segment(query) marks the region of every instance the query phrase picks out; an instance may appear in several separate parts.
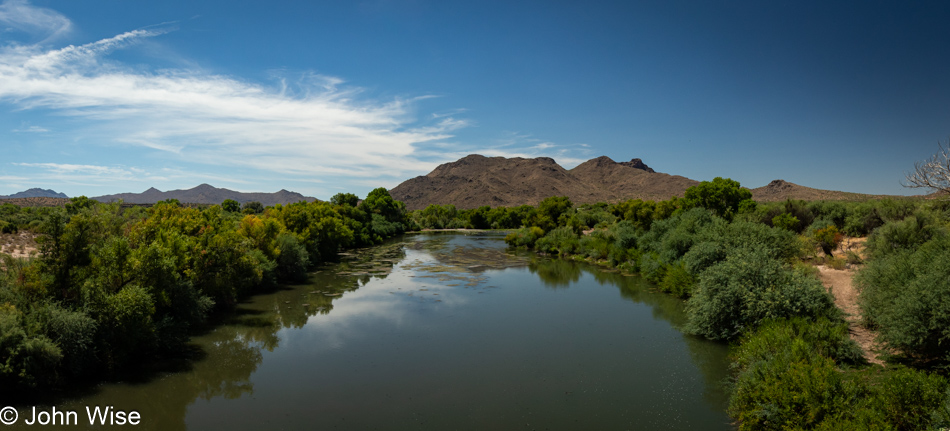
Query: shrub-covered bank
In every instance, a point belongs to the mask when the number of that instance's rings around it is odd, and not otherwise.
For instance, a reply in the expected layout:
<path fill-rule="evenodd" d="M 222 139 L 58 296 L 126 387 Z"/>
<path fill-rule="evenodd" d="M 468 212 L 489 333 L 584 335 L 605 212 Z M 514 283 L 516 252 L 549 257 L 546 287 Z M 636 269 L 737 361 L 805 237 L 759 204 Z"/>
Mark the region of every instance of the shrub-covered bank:
<path fill-rule="evenodd" d="M 729 410 L 741 429 L 930 429 L 950 426 L 950 401 L 947 379 L 938 372 L 894 365 L 885 368 L 867 366 L 859 347 L 848 337 L 847 324 L 806 260 L 839 258 L 831 255 L 843 232 L 858 235 L 872 233 L 868 241 L 871 259 L 861 275 L 865 288 L 865 309 L 874 312 L 872 323 L 882 330 L 888 345 L 935 360 L 946 357 L 950 324 L 944 309 L 947 281 L 948 243 L 944 234 L 948 219 L 945 205 L 912 201 L 873 201 L 854 204 L 792 201 L 760 206 L 749 200 L 735 182 L 719 179 L 693 188 L 684 198 L 661 202 L 637 201 L 576 207 L 567 203 L 555 219 L 557 224 L 527 223 L 505 239 L 511 246 L 528 248 L 547 254 L 587 260 L 639 274 L 657 284 L 660 289 L 685 299 L 688 322 L 684 330 L 691 334 L 734 343 L 734 379 Z M 552 204 L 542 201 L 536 213 Z M 909 281 L 912 289 L 900 288 Z"/>
<path fill-rule="evenodd" d="M 10 399 L 28 390 L 40 390 L 81 379 L 93 379 L 117 372 L 155 357 L 173 357 L 181 354 L 189 335 L 215 310 L 231 309 L 241 297 L 280 283 L 304 281 L 308 269 L 321 262 L 335 260 L 341 249 L 371 245 L 405 231 L 405 205 L 392 199 L 384 188 L 373 190 L 361 203 L 354 194 L 338 194 L 329 202 L 300 203 L 266 208 L 247 204 L 243 210 L 234 203 L 200 209 L 183 207 L 176 202 L 162 202 L 146 210 L 76 198 L 64 208 L 38 210 L 2 207 L 1 220 L 17 229 L 30 229 L 40 233 L 41 254 L 33 260 L 3 258 L 0 286 L 0 397 Z"/>

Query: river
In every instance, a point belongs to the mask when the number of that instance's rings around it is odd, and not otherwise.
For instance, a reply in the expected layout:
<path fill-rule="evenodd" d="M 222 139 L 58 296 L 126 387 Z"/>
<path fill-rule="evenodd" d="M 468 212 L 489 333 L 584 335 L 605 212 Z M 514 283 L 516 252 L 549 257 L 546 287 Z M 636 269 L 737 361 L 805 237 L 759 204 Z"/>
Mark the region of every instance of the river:
<path fill-rule="evenodd" d="M 374 430 L 584 430 L 669 429 L 718 430 L 733 429 L 725 412 L 727 397 L 722 386 L 728 370 L 727 346 L 682 334 L 676 328 L 684 323 L 683 301 L 657 292 L 644 280 L 579 263 L 508 251 L 500 234 L 412 234 L 378 247 L 343 254 L 341 262 L 320 267 L 305 284 L 249 298 L 214 328 L 192 340 L 192 358 L 126 382 L 105 384 L 50 406 L 36 406 L 37 412 L 76 412 L 79 428 L 90 428 L 86 407 L 140 414 L 139 425 L 119 428 L 174 430 L 226 429 L 231 430 Z M 20 408 L 18 429 L 40 428 L 24 425 L 34 414 L 31 407 Z"/>

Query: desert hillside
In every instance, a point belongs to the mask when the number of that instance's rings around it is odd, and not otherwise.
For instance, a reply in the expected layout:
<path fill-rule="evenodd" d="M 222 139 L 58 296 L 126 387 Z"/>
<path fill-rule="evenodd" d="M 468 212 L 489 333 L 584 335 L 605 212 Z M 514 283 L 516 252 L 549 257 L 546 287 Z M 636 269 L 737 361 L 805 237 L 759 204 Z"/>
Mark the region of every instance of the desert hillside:
<path fill-rule="evenodd" d="M 629 199 L 664 200 L 675 196 L 682 197 L 686 189 L 700 182 L 686 177 L 657 172 L 638 158 L 627 162 L 617 162 L 606 156 L 591 159 L 567 171 L 550 158 L 511 158 L 470 155 L 456 161 L 440 165 L 427 175 L 410 179 L 389 190 L 394 199 L 404 201 L 409 209 L 421 209 L 431 204 L 454 205 L 462 210 L 486 205 L 492 207 L 503 206 L 534 205 L 549 196 L 567 196 L 575 203 L 615 202 Z M 775 180 L 765 186 L 751 189 L 755 200 L 764 202 L 790 199 L 817 200 L 854 200 L 884 197 L 880 195 L 869 195 L 809 188 L 782 180 Z"/>

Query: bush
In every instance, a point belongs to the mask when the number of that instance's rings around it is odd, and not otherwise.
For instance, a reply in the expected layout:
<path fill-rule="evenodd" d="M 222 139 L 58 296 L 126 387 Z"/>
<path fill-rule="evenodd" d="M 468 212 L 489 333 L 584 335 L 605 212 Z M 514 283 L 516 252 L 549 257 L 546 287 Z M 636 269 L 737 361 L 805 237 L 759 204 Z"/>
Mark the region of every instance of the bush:
<path fill-rule="evenodd" d="M 813 238 L 818 245 L 827 256 L 833 256 L 833 250 L 840 244 L 843 239 L 843 235 L 838 230 L 836 226 L 827 226 L 829 227 L 815 230 L 814 233 Z"/>
<path fill-rule="evenodd" d="M 661 290 L 682 298 L 688 298 L 692 291 L 695 280 L 682 262 L 668 267 L 659 284 Z"/>
<path fill-rule="evenodd" d="M 915 250 L 899 250 L 868 262 L 863 270 L 857 274 L 856 281 L 862 289 L 860 299 L 863 315 L 867 322 L 879 330 L 880 339 L 892 347 L 922 359 L 933 358 L 950 361 L 950 264 L 950 239 L 940 237 L 926 243 Z"/>
<path fill-rule="evenodd" d="M 529 227 L 524 227 L 508 234 L 505 238 L 506 244 L 513 247 L 523 247 L 530 248 L 534 247 L 536 241 L 544 235 L 544 231 L 540 228 L 535 226 Z"/>
<path fill-rule="evenodd" d="M 700 275 L 698 284 L 687 304 L 687 331 L 714 340 L 730 340 L 756 327 L 762 320 L 796 316 L 814 317 L 835 316 L 839 313 L 832 300 L 818 280 L 784 267 L 766 252 L 757 248 L 749 250 L 738 250 L 730 255 L 727 259 L 708 268 Z"/>
<path fill-rule="evenodd" d="M 813 322 L 801 318 L 766 322 L 755 332 L 745 337 L 733 353 L 737 374 L 729 408 L 730 414 L 738 420 L 740 430 L 777 429 L 883 429 L 912 430 L 946 426 L 948 415 L 947 381 L 941 377 L 908 369 L 889 367 L 886 371 L 879 368 L 862 371 L 839 371 L 840 364 L 863 364 L 860 350 L 848 337 L 847 325 L 839 321 L 823 319 Z"/>
<path fill-rule="evenodd" d="M 789 213 L 783 213 L 772 218 L 772 226 L 778 228 L 785 229 L 791 231 L 798 232 L 800 225 L 799 219 Z"/>
<path fill-rule="evenodd" d="M 945 227 L 941 226 L 928 214 L 920 212 L 914 216 L 908 217 L 900 221 L 889 222 L 874 231 L 868 238 L 866 245 L 868 254 L 873 258 L 882 257 L 891 252 L 916 248 L 933 238 L 937 236 L 943 236 L 947 234 Z"/>
<path fill-rule="evenodd" d="M 566 255 L 575 253 L 579 248 L 579 239 L 577 234 L 570 227 L 564 226 L 553 229 L 541 238 L 536 241 L 535 248 L 539 251 L 545 253 Z"/>

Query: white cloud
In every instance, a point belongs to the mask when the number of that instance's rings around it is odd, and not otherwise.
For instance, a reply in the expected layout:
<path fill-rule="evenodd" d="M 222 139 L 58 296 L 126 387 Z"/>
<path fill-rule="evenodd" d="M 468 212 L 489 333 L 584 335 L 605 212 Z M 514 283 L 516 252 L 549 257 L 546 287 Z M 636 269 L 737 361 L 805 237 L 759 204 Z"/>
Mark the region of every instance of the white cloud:
<path fill-rule="evenodd" d="M 8 45 L 0 50 L 0 99 L 25 109 L 48 110 L 58 114 L 84 118 L 93 122 L 98 133 L 109 136 L 113 144 L 149 148 L 176 155 L 188 162 L 212 165 L 249 167 L 288 175 L 310 175 L 327 173 L 378 176 L 383 172 L 396 177 L 420 169 L 422 163 L 412 157 L 416 145 L 450 138 L 449 132 L 467 126 L 467 121 L 447 116 L 425 126 L 414 126 L 409 107 L 421 98 L 378 101 L 360 99 L 360 89 L 343 87 L 343 81 L 335 77 L 306 74 L 289 85 L 285 80 L 281 88 L 270 88 L 229 77 L 178 70 L 155 72 L 143 72 L 105 61 L 103 55 L 142 39 L 162 34 L 162 30 L 136 30 L 89 44 L 46 51 L 38 46 Z"/>
<path fill-rule="evenodd" d="M 49 40 L 67 33 L 73 28 L 71 21 L 57 12 L 50 9 L 32 6 L 26 0 L 8 0 L 0 4 L 0 23 L 13 29 L 25 32 Z"/>
<path fill-rule="evenodd" d="M 34 44 L 8 43 L 0 48 L 0 102 L 34 114 L 71 117 L 83 121 L 55 124 L 57 133 L 71 135 L 90 152 L 134 154 L 134 164 L 147 165 L 159 159 L 163 166 L 187 165 L 190 172 L 231 172 L 238 167 L 246 178 L 279 178 L 283 181 L 322 181 L 334 177 L 392 187 L 408 177 L 428 172 L 438 163 L 454 160 L 471 153 L 510 157 L 552 156 L 562 163 L 571 163 L 573 148 L 514 133 L 493 144 L 476 148 L 453 140 L 455 131 L 474 126 L 471 120 L 459 117 L 465 109 L 447 110 L 415 118 L 416 105 L 431 96 L 374 100 L 359 87 L 349 86 L 341 78 L 310 73 L 271 72 L 277 85 L 267 86 L 233 77 L 205 72 L 200 68 L 152 70 L 127 66 L 109 58 L 108 53 L 134 46 L 170 31 L 160 26 L 135 30 L 90 43 L 53 49 L 46 46 L 47 41 L 70 30 L 72 23 L 56 11 L 32 6 L 24 0 L 8 0 L 0 6 L 0 23 L 46 35 L 48 40 Z M 19 165 L 42 171 L 47 178 L 102 185 L 110 181 L 168 179 L 167 175 L 132 171 L 128 168 L 77 163 L 73 164 L 39 163 Z M 24 126 L 14 132 L 46 132 L 44 127 Z M 241 179 L 231 178 L 230 183 L 242 183 Z"/>

